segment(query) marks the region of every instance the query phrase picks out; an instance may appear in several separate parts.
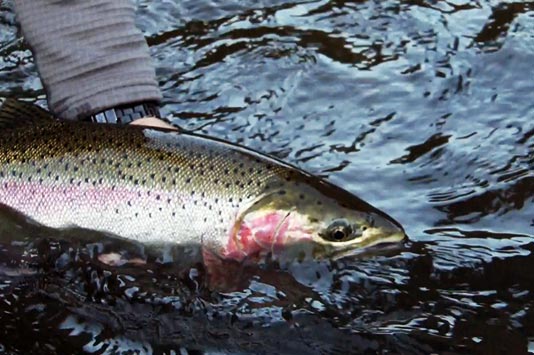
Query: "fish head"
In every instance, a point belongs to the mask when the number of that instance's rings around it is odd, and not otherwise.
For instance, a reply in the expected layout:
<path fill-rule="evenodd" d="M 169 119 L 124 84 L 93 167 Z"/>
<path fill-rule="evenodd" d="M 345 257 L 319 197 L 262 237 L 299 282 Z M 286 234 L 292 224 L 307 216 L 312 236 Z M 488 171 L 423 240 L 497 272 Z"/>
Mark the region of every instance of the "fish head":
<path fill-rule="evenodd" d="M 389 216 L 348 192 L 323 180 L 308 179 L 307 181 L 273 188 L 261 195 L 240 214 L 230 236 L 225 256 L 235 259 L 242 259 L 260 255 L 268 255 L 275 257 L 282 254 L 287 256 L 289 251 L 300 258 L 307 256 L 314 258 L 334 258 L 380 244 L 401 242 L 406 237 L 402 226 Z"/>

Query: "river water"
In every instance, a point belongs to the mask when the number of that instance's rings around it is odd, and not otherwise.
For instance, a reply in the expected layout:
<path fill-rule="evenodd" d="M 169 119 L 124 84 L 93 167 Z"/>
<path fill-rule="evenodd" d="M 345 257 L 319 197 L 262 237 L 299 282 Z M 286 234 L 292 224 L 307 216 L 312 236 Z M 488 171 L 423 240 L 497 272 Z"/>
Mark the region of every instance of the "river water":
<path fill-rule="evenodd" d="M 79 235 L 76 240 L 62 237 L 64 233 L 31 226 L 18 216 L 2 213 L 2 228 L 12 234 L 0 242 L 0 353 L 181 353 L 325 354 L 370 353 L 397 354 L 534 354 L 534 52 L 534 2 L 438 0 L 386 1 L 342 1 L 159 0 L 138 2 L 138 23 L 149 43 L 164 96 L 163 112 L 176 125 L 248 146 L 284 160 L 346 188 L 396 218 L 405 228 L 410 240 L 401 248 L 381 250 L 364 257 L 253 269 L 228 265 L 236 280 L 231 290 L 215 290 L 205 286 L 202 265 L 194 262 L 154 263 L 151 268 L 111 268 L 93 263 L 95 253 L 127 247 L 133 255 L 157 252 L 112 240 L 95 242 L 95 235 Z M 30 52 L 18 36 L 10 2 L 0 2 L 0 97 L 13 96 L 47 104 Z M 174 260 L 183 260 L 184 250 L 173 250 Z"/>

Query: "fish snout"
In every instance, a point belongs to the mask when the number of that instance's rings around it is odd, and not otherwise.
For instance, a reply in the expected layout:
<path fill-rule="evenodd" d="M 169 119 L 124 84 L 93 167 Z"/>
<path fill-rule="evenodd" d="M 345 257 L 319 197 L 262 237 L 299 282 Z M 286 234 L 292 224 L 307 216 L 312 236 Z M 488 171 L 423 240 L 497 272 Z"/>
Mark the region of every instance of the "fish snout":
<path fill-rule="evenodd" d="M 384 243 L 393 243 L 400 242 L 407 238 L 405 232 L 400 223 L 399 223 L 389 216 L 380 214 L 373 214 L 370 218 L 370 226 L 363 232 L 362 236 L 364 240 L 368 241 L 367 245 L 372 245 Z"/>

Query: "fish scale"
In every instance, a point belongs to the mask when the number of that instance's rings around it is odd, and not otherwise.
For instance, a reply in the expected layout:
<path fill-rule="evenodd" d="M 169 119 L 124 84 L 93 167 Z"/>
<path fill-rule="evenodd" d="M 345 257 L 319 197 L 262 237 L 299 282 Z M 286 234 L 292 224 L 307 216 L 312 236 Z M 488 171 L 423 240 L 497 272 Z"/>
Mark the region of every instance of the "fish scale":
<path fill-rule="evenodd" d="M 280 230 L 312 239 L 308 232 L 312 223 L 317 228 L 343 214 L 356 216 L 360 224 L 367 222 L 370 211 L 379 218 L 388 219 L 386 215 L 349 193 L 289 165 L 242 147 L 200 135 L 135 126 L 124 126 L 53 120 L 47 112 L 18 102 L 7 101 L 0 112 L 0 203 L 20 212 L 41 224 L 56 228 L 75 226 L 105 232 L 146 243 L 200 243 L 216 250 L 232 249 L 229 254 L 242 252 L 246 243 L 267 246 L 279 241 L 288 241 L 287 236 L 281 237 Z M 250 236 L 239 232 L 240 228 L 257 234 Z M 288 223 L 292 220 L 301 224 L 290 228 Z M 260 242 L 256 236 L 261 236 L 270 240 Z M 318 238 L 318 232 L 312 237 Z"/>
<path fill-rule="evenodd" d="M 140 128 L 65 122 L 49 122 L 2 134 L 0 141 L 0 174 L 4 188 L 0 192 L 0 201 L 30 216 L 38 222 L 53 227 L 76 225 L 83 228 L 100 229 L 129 238 L 150 242 L 169 241 L 196 241 L 200 232 L 205 237 L 214 239 L 229 228 L 240 208 L 262 192 L 269 181 L 281 182 L 272 166 L 247 154 L 229 149 L 223 145 L 207 146 L 199 137 Z M 159 228 L 153 228 L 150 219 L 158 219 Z M 205 227 L 209 219 L 211 228 Z M 72 196 L 80 197 L 74 201 Z"/>

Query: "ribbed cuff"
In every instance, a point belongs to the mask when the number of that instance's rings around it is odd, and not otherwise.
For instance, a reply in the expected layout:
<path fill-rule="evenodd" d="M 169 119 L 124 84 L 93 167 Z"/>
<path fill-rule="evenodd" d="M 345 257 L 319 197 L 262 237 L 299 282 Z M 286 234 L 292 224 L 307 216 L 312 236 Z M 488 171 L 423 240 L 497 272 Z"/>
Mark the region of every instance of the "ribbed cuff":
<path fill-rule="evenodd" d="M 155 72 L 146 42 L 142 33 L 134 26 L 135 8 L 130 0 L 99 0 L 83 1 L 61 0 L 15 0 L 15 9 L 24 35 L 32 50 L 44 86 L 48 96 L 49 107 L 59 117 L 65 119 L 80 119 L 114 106 L 143 101 L 161 101 L 161 94 L 155 76 Z"/>

